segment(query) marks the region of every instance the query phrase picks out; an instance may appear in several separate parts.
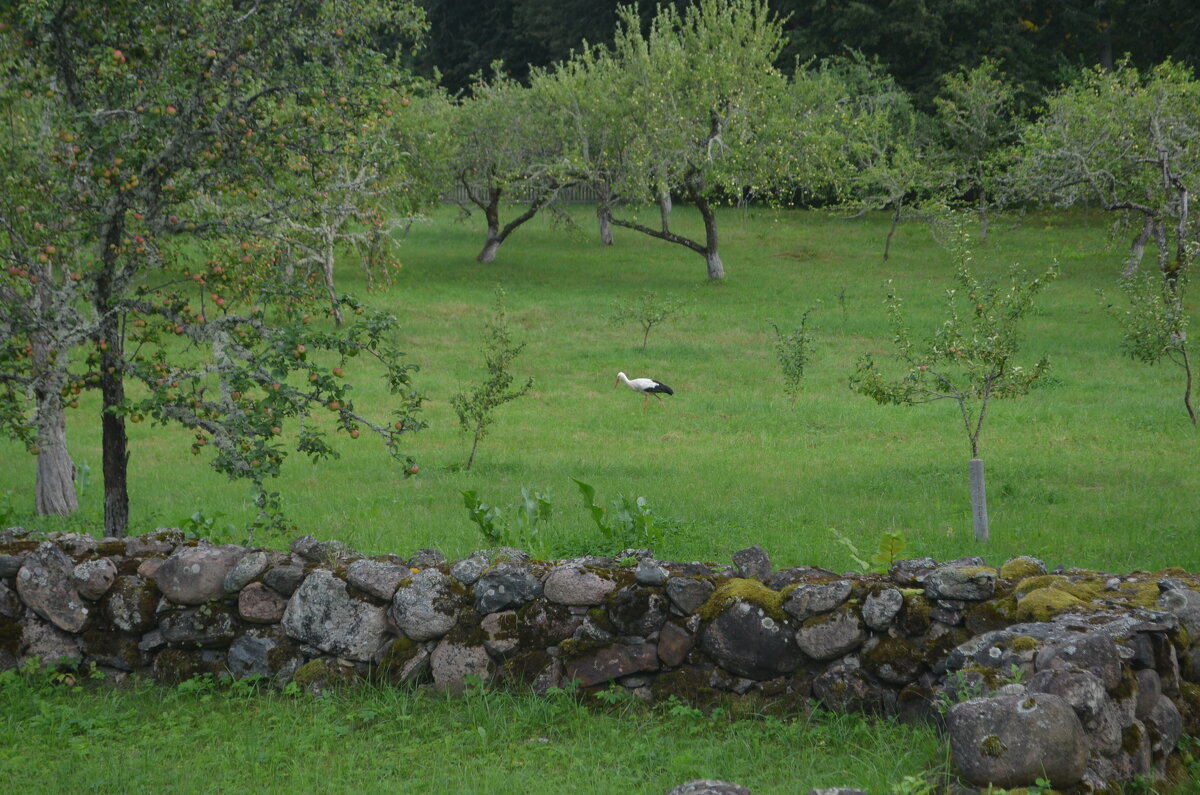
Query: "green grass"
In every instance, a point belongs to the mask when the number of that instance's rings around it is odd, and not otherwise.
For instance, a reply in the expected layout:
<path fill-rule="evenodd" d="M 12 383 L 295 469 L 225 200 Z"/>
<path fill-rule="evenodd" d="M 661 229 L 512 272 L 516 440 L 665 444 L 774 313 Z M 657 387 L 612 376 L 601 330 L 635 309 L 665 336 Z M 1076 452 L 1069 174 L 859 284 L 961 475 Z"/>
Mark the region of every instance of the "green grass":
<path fill-rule="evenodd" d="M 481 546 L 482 538 L 468 519 L 458 492 L 472 488 L 486 503 L 510 504 L 524 487 L 550 493 L 555 506 L 551 551 L 572 552 L 598 542 L 570 477 L 595 485 L 602 500 L 643 495 L 657 515 L 674 521 L 662 557 L 719 560 L 754 542 L 767 549 L 776 565 L 851 566 L 844 549 L 832 543 L 831 527 L 870 550 L 884 530 L 904 533 L 907 553 L 942 558 L 981 553 L 993 563 L 1024 553 L 1057 563 L 1115 570 L 1200 567 L 1200 545 L 1193 543 L 1200 503 L 1195 455 L 1198 438 L 1182 410 L 1180 371 L 1169 364 L 1149 368 L 1121 357 L 1117 324 L 1102 311 L 1098 288 L 1115 295 L 1122 245 L 1110 245 L 1103 218 L 1044 213 L 997 227 L 975 256 L 983 272 L 999 275 L 1014 262 L 1036 271 L 1057 260 L 1062 276 L 1047 289 L 1027 327 L 1026 362 L 1046 353 L 1053 359 L 1052 387 L 994 406 L 981 439 L 988 478 L 992 541 L 983 547 L 973 540 L 967 489 L 968 444 L 951 402 L 912 407 L 883 407 L 848 391 L 847 377 L 861 353 L 890 354 L 883 283 L 894 278 L 917 331 L 938 325 L 954 264 L 918 223 L 901 227 L 889 262 L 880 257 L 887 219 L 848 220 L 818 213 L 760 210 L 722 215 L 722 248 L 729 276 L 722 285 L 706 284 L 701 257 L 627 232 L 608 250 L 594 243 L 587 211 L 579 210 L 582 231 L 569 232 L 537 218 L 512 237 L 492 266 L 473 261 L 482 239 L 479 222 L 455 223 L 449 210 L 410 231 L 403 243 L 404 268 L 396 284 L 369 299 L 399 316 L 402 344 L 416 363 L 429 429 L 409 438 L 422 472 L 406 480 L 367 437 L 339 443 L 342 458 L 314 465 L 293 455 L 277 485 L 301 532 L 344 540 L 367 552 L 406 552 L 432 546 L 458 558 Z M 241 524 L 253 515 L 247 491 L 191 456 L 186 432 L 132 425 L 131 496 L 135 531 L 178 523 L 196 511 Z M 482 379 L 481 332 L 498 284 L 505 288 L 512 330 L 529 344 L 512 369 L 537 380 L 533 393 L 500 408 L 471 472 L 461 471 L 471 440 L 458 428 L 449 397 Z M 794 409 L 785 395 L 770 320 L 788 329 L 813 305 L 814 358 Z M 89 474 L 79 522 L 99 524 L 102 508 L 96 405 L 89 400 L 70 420 L 71 451 Z M 631 301 L 650 290 L 688 302 L 688 312 L 653 329 L 643 354 L 639 326 L 611 322 L 613 303 Z M 4 441 L 0 489 L 27 522 L 34 474 L 34 460 Z M 643 411 L 641 397 L 612 385 L 618 370 L 667 382 L 676 395 Z M 386 394 L 369 380 L 359 384 L 357 404 L 386 410 Z M 674 214 L 680 230 L 696 232 L 694 214 L 684 206 Z M 360 274 L 348 267 L 340 288 L 362 290 Z"/>
<path fill-rule="evenodd" d="M 367 687 L 318 699 L 245 689 L 216 689 L 205 679 L 170 688 L 142 683 L 125 689 L 60 685 L 11 672 L 0 675 L 0 774 L 9 792 L 62 792 L 66 781 L 75 790 L 93 792 L 254 793 L 334 792 L 561 793 L 662 792 L 686 780 L 709 777 L 736 781 L 763 795 L 850 784 L 880 794 L 904 777 L 931 775 L 946 769 L 945 751 L 931 733 L 890 722 L 871 724 L 861 717 L 818 712 L 784 719 L 704 714 L 676 703 L 650 709 L 623 700 L 609 707 L 587 708 L 566 693 L 542 697 L 476 689 L 459 698 L 413 689 Z"/>
<path fill-rule="evenodd" d="M 1181 406 L 1181 377 L 1172 366 L 1146 367 L 1121 358 L 1117 325 L 1102 311 L 1096 289 L 1115 291 L 1122 246 L 1110 247 L 1102 218 L 1047 214 L 996 227 L 975 255 L 982 270 L 999 276 L 1014 262 L 1038 271 L 1057 259 L 1061 270 L 1028 323 L 1027 361 L 1050 354 L 1054 386 L 993 407 L 984 433 L 993 539 L 984 547 L 973 541 L 967 486 L 969 448 L 951 403 L 885 408 L 850 392 L 846 380 L 861 352 L 891 353 L 883 284 L 894 278 L 917 330 L 937 326 L 954 265 L 919 224 L 901 227 L 890 262 L 880 260 L 887 219 L 846 220 L 814 213 L 757 210 L 721 216 L 726 283 L 709 286 L 698 255 L 619 230 L 615 248 L 597 246 L 591 228 L 572 234 L 538 218 L 509 240 L 492 266 L 473 261 L 483 239 L 479 223 L 456 224 L 448 210 L 406 235 L 398 283 L 369 298 L 399 316 L 403 344 L 417 364 L 430 428 L 410 438 L 421 474 L 407 479 L 367 437 L 339 442 L 342 458 L 314 465 L 293 455 L 277 485 L 300 533 L 342 540 L 369 554 L 437 547 L 454 559 L 486 545 L 462 506 L 461 490 L 475 490 L 486 503 L 512 504 L 524 488 L 551 493 L 556 513 L 542 543 L 550 553 L 610 552 L 582 507 L 572 476 L 595 486 L 599 502 L 642 495 L 669 530 L 659 557 L 724 561 L 738 548 L 761 543 L 778 567 L 806 564 L 846 570 L 854 565 L 830 528 L 850 538 L 867 558 L 885 531 L 903 532 L 907 554 L 945 559 L 979 553 L 995 564 L 1017 555 L 1114 571 L 1200 566 L 1197 436 Z M 734 779 L 758 792 L 792 792 L 840 784 L 882 793 L 905 776 L 944 769 L 945 752 L 931 732 L 842 716 L 794 721 L 708 719 L 683 710 L 590 712 L 570 701 L 491 692 L 456 701 L 421 692 L 369 690 L 318 701 L 263 695 L 253 701 L 196 689 L 39 690 L 35 699 L 14 685 L 2 694 L 0 772 L 20 791 L 39 791 L 86 770 L 90 789 L 204 791 L 335 789 L 378 791 L 409 783 L 420 791 L 660 791 L 691 777 Z M 190 453 L 188 433 L 132 424 L 131 493 L 134 532 L 179 524 L 198 510 L 221 525 L 253 517 L 247 489 L 215 473 Z M 501 408 L 470 472 L 462 471 L 471 440 L 458 429 L 449 398 L 482 379 L 481 333 L 498 284 L 504 286 L 511 327 L 528 344 L 513 372 L 538 379 L 532 393 Z M 31 517 L 34 459 L 0 441 L 0 518 L 46 528 L 97 529 L 103 515 L 95 396 L 88 396 L 68 428 L 83 491 L 80 516 L 64 522 Z M 772 321 L 787 330 L 814 304 L 809 324 L 816 343 L 802 392 L 792 408 L 775 355 Z M 652 291 L 687 301 L 688 313 L 654 328 L 643 354 L 639 326 L 612 324 L 612 306 Z M 613 384 L 617 370 L 670 383 L 676 395 L 643 411 L 641 397 Z M 358 382 L 357 404 L 387 410 L 386 393 L 372 382 Z M 340 289 L 362 292 L 361 276 L 347 268 Z M 679 229 L 698 233 L 687 207 L 674 214 Z"/>

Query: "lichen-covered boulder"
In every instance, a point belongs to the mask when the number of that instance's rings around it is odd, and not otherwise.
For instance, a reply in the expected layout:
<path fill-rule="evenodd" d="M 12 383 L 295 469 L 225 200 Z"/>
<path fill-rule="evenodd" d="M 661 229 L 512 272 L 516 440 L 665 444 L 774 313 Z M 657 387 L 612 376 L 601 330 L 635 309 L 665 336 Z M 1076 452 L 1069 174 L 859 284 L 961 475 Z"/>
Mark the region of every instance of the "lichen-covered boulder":
<path fill-rule="evenodd" d="M 626 587 L 619 589 L 610 595 L 605 604 L 607 615 L 615 630 L 621 635 L 644 637 L 652 635 L 661 629 L 669 617 L 670 607 L 669 601 L 661 589 L 651 589 L 639 587 Z"/>
<path fill-rule="evenodd" d="M 254 582 L 244 587 L 238 594 L 238 614 L 241 619 L 255 624 L 268 624 L 275 623 L 281 620 L 285 612 L 288 602 L 287 598 L 279 594 L 261 582 Z"/>
<path fill-rule="evenodd" d="M 1103 680 L 1091 671 L 1079 669 L 1046 669 L 1037 672 L 1027 683 L 1027 691 L 1034 694 L 1041 693 L 1056 695 L 1061 698 L 1073 708 L 1085 729 L 1091 731 L 1103 718 L 1109 702 Z"/>
<path fill-rule="evenodd" d="M 801 651 L 810 658 L 821 661 L 836 659 L 858 648 L 867 638 L 866 628 L 857 612 L 848 607 L 842 607 L 832 613 L 818 616 L 807 620 L 796 633 L 796 641 Z"/>
<path fill-rule="evenodd" d="M 117 566 L 110 558 L 99 558 L 79 563 L 74 567 L 73 574 L 75 587 L 80 596 L 90 600 L 99 600 L 114 583 L 117 573 Z"/>
<path fill-rule="evenodd" d="M 269 568 L 262 576 L 262 582 L 272 590 L 285 597 L 290 597 L 303 581 L 306 575 L 304 567 L 296 564 L 286 563 Z"/>
<path fill-rule="evenodd" d="M 611 579 L 603 577 L 584 566 L 576 563 L 569 563 L 555 568 L 548 576 L 545 583 L 545 597 L 551 601 L 570 606 L 592 606 L 601 604 L 604 600 L 616 587 L 616 583 Z"/>
<path fill-rule="evenodd" d="M 359 559 L 352 562 L 347 568 L 347 580 L 349 584 L 381 600 L 390 601 L 394 595 L 401 581 L 413 574 L 408 567 L 395 564 L 367 559 Z"/>
<path fill-rule="evenodd" d="M 813 695 L 832 711 L 847 713 L 860 713 L 872 715 L 890 715 L 896 713 L 898 700 L 894 692 L 871 678 L 854 655 L 849 655 L 843 659 L 831 665 L 813 679 L 812 686 Z"/>
<path fill-rule="evenodd" d="M 260 576 L 267 568 L 269 564 L 269 558 L 266 552 L 262 550 L 255 550 L 242 557 L 237 563 L 226 575 L 223 581 L 223 588 L 226 593 L 236 593 Z"/>
<path fill-rule="evenodd" d="M 74 562 L 57 546 L 49 542 L 43 542 L 25 557 L 23 564 L 16 577 L 16 589 L 22 601 L 37 614 L 60 629 L 69 632 L 79 632 L 90 618 L 90 611 L 75 587 L 74 572 Z"/>
<path fill-rule="evenodd" d="M 155 585 L 138 576 L 127 575 L 117 577 L 105 596 L 101 606 L 102 613 L 118 630 L 129 633 L 140 634 L 145 632 L 156 625 L 155 609 L 159 598 L 159 592 Z"/>
<path fill-rule="evenodd" d="M 1032 785 L 1038 778 L 1045 778 L 1056 788 L 1066 789 L 1079 783 L 1086 771 L 1087 753 L 1083 727 L 1071 706 L 1061 698 L 1047 694 L 1028 694 L 974 699 L 954 705 L 948 714 L 947 727 L 954 761 L 961 775 L 975 786 L 1017 787 Z"/>
<path fill-rule="evenodd" d="M 1116 644 L 1111 638 L 1100 632 L 1089 632 L 1084 634 L 1074 633 L 1065 633 L 1046 643 L 1037 653 L 1036 664 L 1038 670 L 1052 669 L 1075 669 L 1091 671 L 1102 680 L 1106 689 L 1113 690 L 1120 684 L 1122 675 L 1122 664 Z"/>
<path fill-rule="evenodd" d="M 888 588 L 871 593 L 863 600 L 862 615 L 865 623 L 873 630 L 881 632 L 886 631 L 900 611 L 904 604 L 903 594 L 896 588 Z"/>
<path fill-rule="evenodd" d="M 688 576 L 670 577 L 666 585 L 666 594 L 681 615 L 688 615 L 694 612 L 710 598 L 716 588 L 710 581 Z"/>
<path fill-rule="evenodd" d="M 218 602 L 211 602 L 194 608 L 166 612 L 160 617 L 159 628 L 165 640 L 174 647 L 192 649 L 226 648 L 236 636 L 236 630 L 234 618 L 229 608 Z"/>
<path fill-rule="evenodd" d="M 53 665 L 63 660 L 70 665 L 78 665 L 82 658 L 80 647 L 80 639 L 77 635 L 61 629 L 51 622 L 42 620 L 32 611 L 27 611 L 23 621 L 22 633 L 19 647 L 20 651 L 19 661 L 23 662 L 30 659 L 40 659 L 43 665 Z"/>
<path fill-rule="evenodd" d="M 270 676 L 269 655 L 279 643 L 274 638 L 244 635 L 237 638 L 230 646 L 227 654 L 226 663 L 231 674 L 236 678 L 251 676 Z"/>
<path fill-rule="evenodd" d="M 732 556 L 733 565 L 738 577 L 758 579 L 765 582 L 770 579 L 772 572 L 772 566 L 767 552 L 760 545 L 754 545 L 736 552 Z"/>
<path fill-rule="evenodd" d="M 224 580 L 246 553 L 244 548 L 232 545 L 214 546 L 203 541 L 196 546 L 178 547 L 154 573 L 155 582 L 166 598 L 180 605 L 199 605 L 225 595 Z"/>
<path fill-rule="evenodd" d="M 450 566 L 450 575 L 467 586 L 473 585 L 486 570 L 501 562 L 510 562 L 523 563 L 528 562 L 529 558 L 528 554 L 521 550 L 506 546 L 476 551 L 467 558 L 457 561 Z"/>
<path fill-rule="evenodd" d="M 493 669 L 493 663 L 484 647 L 459 643 L 446 639 L 440 642 L 430 655 L 430 669 L 436 688 L 459 696 L 465 691 L 467 676 L 474 676 L 486 681 L 490 679 Z"/>
<path fill-rule="evenodd" d="M 292 596 L 282 618 L 282 627 L 288 636 L 334 655 L 354 661 L 370 661 L 384 644 L 389 634 L 384 610 L 350 596 L 345 583 L 326 570 L 319 569 L 312 572 Z"/>
<path fill-rule="evenodd" d="M 925 576 L 924 583 L 929 598 L 952 600 L 981 601 L 991 598 L 995 592 L 997 574 L 995 570 L 981 566 L 942 566 Z"/>
<path fill-rule="evenodd" d="M 518 608 L 543 594 L 544 587 L 541 578 L 536 575 L 528 563 L 508 562 L 501 562 L 481 576 L 476 582 L 473 589 L 475 610 L 483 615 L 504 610 Z"/>
<path fill-rule="evenodd" d="M 737 675 L 756 680 L 766 680 L 797 670 L 803 659 L 796 641 L 794 628 L 780 615 L 771 615 L 762 605 L 739 598 L 734 600 L 707 625 L 701 634 L 701 647 L 719 666 Z"/>
<path fill-rule="evenodd" d="M 183 540 L 183 533 L 177 529 L 160 529 L 153 532 L 127 538 L 125 542 L 125 554 L 132 557 L 169 556 Z"/>
<path fill-rule="evenodd" d="M 843 579 L 835 582 L 823 584 L 801 584 L 792 589 L 783 603 L 783 609 L 798 621 L 802 622 L 819 615 L 833 611 L 846 602 L 852 591 L 851 584 Z"/>
<path fill-rule="evenodd" d="M 426 641 L 441 638 L 454 627 L 459 613 L 459 605 L 448 577 L 437 569 L 425 569 L 415 574 L 408 580 L 402 582 L 392 599 L 389 615 L 406 636 L 416 641 Z"/>
<path fill-rule="evenodd" d="M 11 589 L 2 581 L 0 581 L 0 616 L 12 619 L 17 617 L 24 610 L 16 592 Z"/>

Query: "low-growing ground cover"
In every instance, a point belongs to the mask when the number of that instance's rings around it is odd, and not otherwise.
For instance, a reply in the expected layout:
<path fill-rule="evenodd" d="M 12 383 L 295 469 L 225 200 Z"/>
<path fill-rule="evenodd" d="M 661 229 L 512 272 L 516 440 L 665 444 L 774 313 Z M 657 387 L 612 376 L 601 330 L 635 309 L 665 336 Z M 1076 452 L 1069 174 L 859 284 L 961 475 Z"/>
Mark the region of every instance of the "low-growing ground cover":
<path fill-rule="evenodd" d="M 1193 543 L 1200 500 L 1194 454 L 1198 439 L 1183 410 L 1181 373 L 1169 364 L 1150 368 L 1122 358 L 1118 326 L 1105 311 L 1097 289 L 1116 299 L 1123 240 L 1111 246 L 1101 215 L 1033 214 L 998 225 L 974 253 L 980 272 L 999 277 L 1015 262 L 1037 272 L 1056 260 L 1062 274 L 1044 293 L 1026 327 L 1026 362 L 1048 353 L 1053 365 L 1044 387 L 1019 400 L 994 404 L 983 433 L 993 540 L 984 548 L 973 542 L 967 488 L 968 444 L 952 403 L 885 407 L 849 392 L 847 380 L 859 355 L 891 353 L 883 283 L 892 278 L 917 331 L 933 330 L 943 319 L 945 290 L 953 286 L 953 260 L 917 222 L 902 227 L 886 263 L 880 254 L 888 220 L 794 211 L 727 211 L 721 219 L 728 279 L 707 285 L 701 258 L 674 246 L 625 233 L 611 249 L 595 244 L 587 209 L 578 210 L 576 232 L 537 218 L 509 241 L 491 266 L 473 261 L 482 234 L 477 219 L 458 224 L 449 208 L 407 232 L 403 270 L 395 284 L 369 297 L 401 318 L 402 344 L 416 363 L 429 428 L 409 438 L 421 472 L 407 479 L 368 438 L 341 441 L 342 458 L 315 465 L 293 457 L 277 485 L 301 532 L 343 540 L 364 551 L 405 553 L 427 546 L 461 557 L 486 542 L 462 505 L 466 489 L 488 505 L 517 506 L 522 488 L 545 495 L 553 511 L 531 542 L 543 556 L 608 551 L 611 543 L 645 546 L 636 529 L 616 540 L 598 534 L 572 477 L 594 486 L 598 505 L 641 495 L 665 536 L 655 547 L 661 557 L 726 561 L 732 551 L 757 542 L 779 565 L 854 566 L 833 530 L 869 554 L 887 530 L 903 534 L 905 554 L 947 558 L 981 553 L 995 564 L 1018 554 L 1106 570 L 1200 568 L 1200 545 Z M 253 515 L 247 492 L 190 455 L 186 433 L 142 424 L 132 428 L 131 496 L 135 531 L 184 523 L 212 534 Z M 515 338 L 528 343 L 511 370 L 537 379 L 532 393 L 501 408 L 470 472 L 462 470 L 471 440 L 459 430 L 449 399 L 483 379 L 481 334 L 501 285 Z M 84 499 L 76 526 L 98 524 L 102 508 L 95 406 L 85 399 L 69 430 Z M 790 331 L 808 308 L 813 353 L 794 407 L 785 391 L 771 323 Z M 28 524 L 34 461 L 5 441 L 0 486 L 10 520 Z M 631 304 L 649 292 L 685 303 L 685 310 L 653 328 L 643 353 L 641 325 L 613 320 L 615 304 Z M 612 384 L 618 370 L 667 382 L 676 395 L 643 411 L 642 398 Z M 386 392 L 365 381 L 357 394 L 358 405 L 386 404 Z M 340 287 L 362 293 L 361 274 L 347 266 Z M 686 231 L 693 221 L 683 206 L 674 221 Z"/>
<path fill-rule="evenodd" d="M 72 686 L 43 674 L 23 675 L 14 671 L 0 674 L 0 772 L 10 792 L 333 792 L 563 793 L 660 792 L 694 777 L 735 780 L 757 793 L 791 793 L 851 783 L 870 792 L 915 792 L 947 769 L 946 753 L 932 732 L 893 723 L 870 724 L 861 717 L 825 713 L 777 718 L 704 713 L 674 702 L 651 710 L 619 697 L 598 708 L 585 707 L 567 692 L 542 697 L 476 689 L 458 698 L 407 688 L 363 688 L 319 698 L 259 691 L 255 686 L 216 687 L 210 680 L 193 680 L 173 688 L 146 684 L 116 690 L 90 684 Z"/>

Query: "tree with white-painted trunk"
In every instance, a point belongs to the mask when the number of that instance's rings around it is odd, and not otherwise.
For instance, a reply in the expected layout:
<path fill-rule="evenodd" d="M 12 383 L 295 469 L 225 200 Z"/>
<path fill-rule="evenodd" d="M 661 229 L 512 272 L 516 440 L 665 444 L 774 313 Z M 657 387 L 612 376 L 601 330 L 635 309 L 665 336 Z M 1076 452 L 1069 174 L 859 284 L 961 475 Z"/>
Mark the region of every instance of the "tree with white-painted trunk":
<path fill-rule="evenodd" d="M 948 399 L 955 402 L 970 448 L 970 492 L 976 540 L 986 541 L 989 535 L 984 470 L 979 441 L 992 400 L 1026 395 L 1050 366 L 1045 356 L 1029 369 L 1015 363 L 1022 341 L 1018 326 L 1045 284 L 1056 276 L 1053 267 L 1036 277 L 1015 268 L 1011 270 L 1006 284 L 981 281 L 972 271 L 969 253 L 961 249 L 956 277 L 959 286 L 947 291 L 948 317 L 926 341 L 914 342 L 904 316 L 901 300 L 890 282 L 886 302 L 895 333 L 896 357 L 908 370 L 894 377 L 885 376 L 869 353 L 862 357 L 850 379 L 851 389 L 884 404 L 912 405 Z"/>

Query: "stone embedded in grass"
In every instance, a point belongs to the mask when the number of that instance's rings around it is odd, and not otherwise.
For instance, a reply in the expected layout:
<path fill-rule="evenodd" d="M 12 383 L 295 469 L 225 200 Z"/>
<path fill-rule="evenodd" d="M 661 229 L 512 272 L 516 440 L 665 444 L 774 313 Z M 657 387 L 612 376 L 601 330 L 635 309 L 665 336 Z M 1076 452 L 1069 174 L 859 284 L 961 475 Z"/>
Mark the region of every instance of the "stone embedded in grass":
<path fill-rule="evenodd" d="M 52 665 L 64 658 L 70 665 L 78 665 L 82 660 L 79 636 L 63 630 L 48 621 L 43 621 L 33 613 L 25 618 L 20 640 L 21 662 L 31 659 L 40 659 L 44 665 Z"/>
<path fill-rule="evenodd" d="M 170 601 L 183 605 L 198 605 L 225 596 L 224 579 L 247 553 L 246 548 L 235 546 L 214 546 L 202 540 L 196 547 L 180 547 L 158 568 L 154 575 L 157 586 Z"/>
<path fill-rule="evenodd" d="M 658 670 L 659 664 L 657 649 L 654 643 L 617 643 L 601 648 L 592 653 L 565 662 L 565 677 L 576 682 L 585 687 L 600 684 L 632 674 Z"/>
<path fill-rule="evenodd" d="M 214 601 L 191 609 L 168 611 L 160 617 L 159 628 L 167 642 L 176 648 L 226 648 L 236 636 L 235 622 L 231 610 L 219 602 Z"/>
<path fill-rule="evenodd" d="M 268 659 L 269 654 L 278 644 L 275 639 L 267 637 L 241 636 L 232 643 L 227 654 L 226 663 L 230 672 L 234 677 L 259 676 L 271 676 L 271 671 Z"/>
<path fill-rule="evenodd" d="M 465 690 L 467 677 L 474 676 L 486 681 L 491 678 L 493 665 L 487 652 L 483 647 L 458 643 L 448 640 L 444 640 L 439 643 L 430 656 L 430 669 L 436 688 L 460 696 Z"/>
<path fill-rule="evenodd" d="M 1087 752 L 1083 728 L 1071 706 L 1058 696 L 1045 694 L 1028 694 L 974 699 L 954 705 L 948 715 L 947 726 L 953 757 L 958 770 L 971 784 L 981 787 L 992 785 L 1006 788 L 1023 786 L 1044 777 L 1056 788 L 1066 789 L 1079 783 L 1085 772 Z"/>
<path fill-rule="evenodd" d="M 385 643 L 389 633 L 383 609 L 353 598 L 348 594 L 346 584 L 327 570 L 317 569 L 311 573 L 292 596 L 282 618 L 282 627 L 290 637 L 318 648 L 327 653 L 355 661 L 370 661 Z"/>
<path fill-rule="evenodd" d="M 79 632 L 90 617 L 90 611 L 75 588 L 74 571 L 75 563 L 57 546 L 49 542 L 44 542 L 27 555 L 21 568 L 16 575 L 16 589 L 23 602 L 38 615 L 62 630 L 69 632 Z"/>

